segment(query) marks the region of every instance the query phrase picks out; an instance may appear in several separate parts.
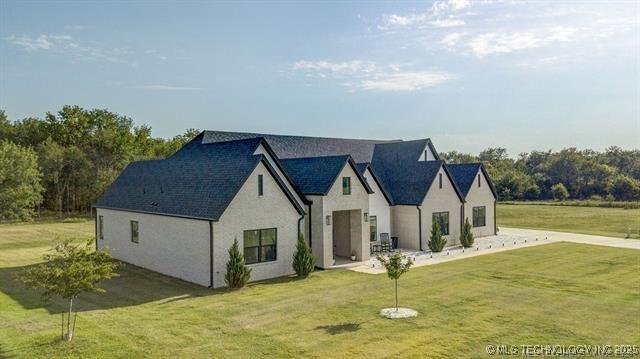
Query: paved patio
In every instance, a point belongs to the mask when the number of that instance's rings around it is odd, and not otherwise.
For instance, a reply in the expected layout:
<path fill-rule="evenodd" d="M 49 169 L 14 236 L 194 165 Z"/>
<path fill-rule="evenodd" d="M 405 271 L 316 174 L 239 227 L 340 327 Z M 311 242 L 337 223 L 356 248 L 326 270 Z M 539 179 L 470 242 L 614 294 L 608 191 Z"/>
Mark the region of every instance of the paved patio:
<path fill-rule="evenodd" d="M 541 230 L 535 230 L 500 227 L 499 235 L 480 238 L 476 239 L 473 247 L 465 249 L 460 247 L 448 248 L 439 253 L 424 252 L 399 249 L 402 254 L 412 257 L 415 267 L 435 264 L 510 250 L 546 244 L 554 242 L 570 242 L 633 249 L 640 250 L 640 240 L 578 234 Z M 370 260 L 361 262 L 352 262 L 348 265 L 338 266 L 351 270 L 364 273 L 375 274 L 386 273 L 384 269 L 377 259 L 371 258 Z"/>

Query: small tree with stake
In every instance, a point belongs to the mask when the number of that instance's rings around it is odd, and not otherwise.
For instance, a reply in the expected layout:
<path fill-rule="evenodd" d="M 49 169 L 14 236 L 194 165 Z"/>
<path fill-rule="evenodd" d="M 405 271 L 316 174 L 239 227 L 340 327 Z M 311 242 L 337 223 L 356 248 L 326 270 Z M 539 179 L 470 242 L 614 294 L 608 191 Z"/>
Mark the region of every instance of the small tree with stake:
<path fill-rule="evenodd" d="M 23 272 L 21 278 L 27 286 L 44 289 L 43 298 L 48 301 L 55 294 L 69 301 L 66 325 L 66 333 L 64 333 L 64 312 L 62 313 L 63 329 L 62 337 L 70 342 L 73 338 L 77 313 L 71 321 L 74 300 L 79 294 L 87 292 L 106 292 L 98 285 L 101 281 L 118 276 L 117 270 L 118 264 L 106 250 L 93 251 L 91 239 L 84 245 L 73 244 L 73 240 L 67 239 L 58 243 L 53 249 L 53 253 L 48 253 L 43 256 L 45 262 Z"/>
<path fill-rule="evenodd" d="M 471 225 L 469 222 L 468 218 L 466 218 L 464 223 L 463 230 L 460 236 L 460 240 L 461 244 L 464 248 L 469 248 L 473 245 L 474 241 L 474 238 L 471 229 Z"/>
<path fill-rule="evenodd" d="M 238 240 L 235 238 L 233 244 L 228 251 L 229 255 L 229 259 L 226 265 L 225 283 L 231 288 L 242 288 L 248 283 L 250 276 L 252 270 L 245 265 L 245 260 L 243 254 L 239 250 Z"/>
<path fill-rule="evenodd" d="M 410 267 L 413 265 L 413 261 L 407 257 L 406 261 L 403 261 L 403 258 L 401 254 L 396 252 L 392 254 L 387 257 L 380 255 L 377 256 L 378 261 L 386 268 L 387 272 L 389 278 L 395 280 L 395 307 L 398 312 L 398 287 L 397 283 L 399 278 L 405 273 L 409 271 Z"/>
<path fill-rule="evenodd" d="M 297 244 L 296 250 L 293 257 L 293 263 L 292 265 L 294 270 L 299 277 L 306 277 L 314 270 L 315 264 L 315 260 L 308 245 L 307 244 L 302 233 L 300 233 Z"/>
<path fill-rule="evenodd" d="M 430 241 L 428 242 L 428 246 L 432 252 L 437 252 L 435 253 L 441 252 L 447 243 L 447 239 L 443 237 L 440 226 L 438 221 L 433 221 L 432 229 L 431 230 Z"/>

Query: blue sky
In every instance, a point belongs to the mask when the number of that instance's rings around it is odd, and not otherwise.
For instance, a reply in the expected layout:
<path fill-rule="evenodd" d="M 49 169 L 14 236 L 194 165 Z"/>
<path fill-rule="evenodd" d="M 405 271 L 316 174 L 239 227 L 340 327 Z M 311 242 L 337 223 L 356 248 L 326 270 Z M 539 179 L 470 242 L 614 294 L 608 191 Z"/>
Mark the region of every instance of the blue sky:
<path fill-rule="evenodd" d="M 506 146 L 512 155 L 533 149 L 559 149 L 571 146 L 599 149 L 612 145 L 638 149 L 640 133 L 640 2 L 577 2 L 469 1 L 465 0 L 412 2 L 246 2 L 242 3 L 182 2 L 101 2 L 7 1 L 0 1 L 0 107 L 13 119 L 42 115 L 68 104 L 110 109 L 152 126 L 154 135 L 168 137 L 192 128 L 363 138 L 432 138 L 438 149 L 477 152 L 489 146 Z"/>

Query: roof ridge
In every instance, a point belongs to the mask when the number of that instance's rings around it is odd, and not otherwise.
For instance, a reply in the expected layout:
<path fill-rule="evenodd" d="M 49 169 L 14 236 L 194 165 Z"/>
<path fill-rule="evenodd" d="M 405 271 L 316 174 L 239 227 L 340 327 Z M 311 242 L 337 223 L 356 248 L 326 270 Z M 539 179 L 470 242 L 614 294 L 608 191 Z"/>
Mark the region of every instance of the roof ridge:
<path fill-rule="evenodd" d="M 282 134 L 270 133 L 263 133 L 245 132 L 233 131 L 211 130 L 203 130 L 203 132 L 220 133 L 230 134 L 251 135 L 256 135 L 257 137 L 272 136 L 299 138 L 323 139 L 336 140 L 357 141 L 378 142 L 385 143 L 406 142 L 401 139 L 393 139 L 389 140 L 381 139 L 357 138 L 330 137 L 319 136 L 297 135 Z"/>

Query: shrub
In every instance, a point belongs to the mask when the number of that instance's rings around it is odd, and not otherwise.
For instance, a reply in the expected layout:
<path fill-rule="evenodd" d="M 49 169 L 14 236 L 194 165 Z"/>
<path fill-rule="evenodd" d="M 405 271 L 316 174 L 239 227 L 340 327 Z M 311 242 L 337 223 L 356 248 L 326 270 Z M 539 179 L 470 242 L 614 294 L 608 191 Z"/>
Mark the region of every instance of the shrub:
<path fill-rule="evenodd" d="M 229 255 L 229 259 L 226 265 L 225 283 L 231 288 L 241 288 L 246 285 L 250 278 L 251 268 L 246 267 L 244 257 L 242 253 L 240 253 L 237 239 L 234 239 L 233 245 L 231 247 L 228 251 Z"/>
<path fill-rule="evenodd" d="M 562 201 L 568 199 L 569 195 L 568 191 L 565 186 L 561 183 L 557 183 L 551 187 L 551 189 L 554 199 Z"/>
<path fill-rule="evenodd" d="M 461 244 L 464 248 L 468 248 L 472 246 L 474 242 L 474 238 L 472 233 L 471 230 L 471 226 L 469 222 L 468 218 L 466 218 L 464 223 L 463 230 L 460 236 L 460 240 Z"/>
<path fill-rule="evenodd" d="M 293 257 L 293 262 L 292 266 L 297 275 L 301 277 L 306 277 L 314 270 L 315 264 L 315 260 L 308 245 L 307 244 L 302 233 L 300 232 L 297 244 L 296 250 Z"/>
<path fill-rule="evenodd" d="M 441 252 L 445 246 L 447 242 L 446 238 L 443 237 L 440 228 L 438 221 L 434 221 L 432 225 L 430 240 L 428 243 L 428 246 L 432 252 Z"/>

